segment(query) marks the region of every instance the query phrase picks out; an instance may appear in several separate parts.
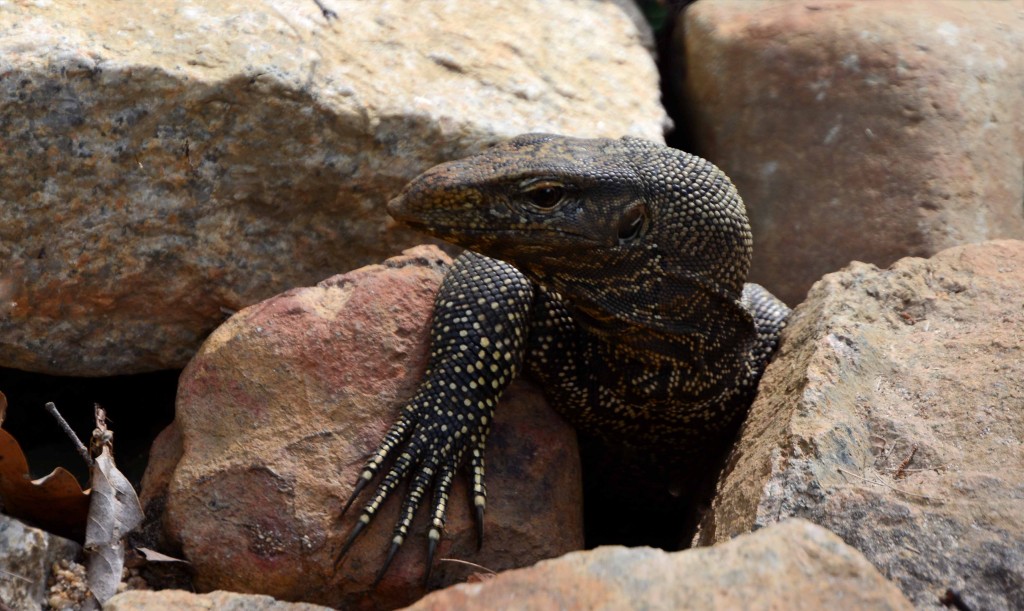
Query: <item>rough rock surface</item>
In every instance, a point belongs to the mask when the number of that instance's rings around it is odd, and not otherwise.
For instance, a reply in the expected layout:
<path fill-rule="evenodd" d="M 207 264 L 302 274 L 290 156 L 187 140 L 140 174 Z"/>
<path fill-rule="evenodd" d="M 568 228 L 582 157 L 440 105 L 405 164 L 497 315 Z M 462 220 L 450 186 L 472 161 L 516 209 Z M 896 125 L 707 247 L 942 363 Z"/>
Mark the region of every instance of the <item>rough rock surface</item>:
<path fill-rule="evenodd" d="M 47 581 L 54 563 L 60 559 L 73 560 L 81 551 L 80 546 L 74 542 L 26 525 L 15 519 L 0 513 L 0 602 L 13 609 L 39 609 L 47 599 Z"/>
<path fill-rule="evenodd" d="M 506 572 L 480 583 L 458 585 L 429 595 L 412 606 L 410 610 L 487 609 L 788 609 L 909 609 L 913 608 L 894 585 L 886 581 L 861 554 L 824 529 L 802 520 L 792 520 L 714 547 L 670 553 L 650 548 L 601 547 L 591 551 L 574 553 L 524 569 Z"/>
<path fill-rule="evenodd" d="M 411 178 L 438 162 L 474 153 L 493 141 L 527 131 L 660 138 L 665 120 L 645 25 L 618 2 L 460 0 L 452 2 L 324 0 L 339 18 L 328 21 L 313 0 L 238 1 L 157 0 L 129 9 L 116 0 L 9 3 L 0 6 L 0 319 L 0 366 L 54 374 L 109 375 L 182 367 L 224 315 L 284 290 L 374 261 L 421 241 L 411 230 L 387 227 L 383 204 Z"/>
<path fill-rule="evenodd" d="M 422 593 L 428 511 L 421 511 L 404 546 L 383 582 L 374 590 L 370 586 L 390 543 L 400 503 L 397 498 L 386 505 L 338 570 L 334 560 L 358 513 L 338 516 L 365 461 L 396 417 L 402 400 L 411 396 L 425 365 L 431 304 L 447 257 L 434 247 L 419 247 L 389 261 L 326 280 L 315 287 L 292 290 L 239 312 L 210 336 L 181 377 L 177 407 L 183 454 L 170 482 L 166 500 L 168 533 L 195 568 L 197 588 L 263 593 L 285 600 L 300 600 L 333 606 L 392 607 L 410 603 Z M 523 566 L 582 547 L 582 507 L 579 458 L 573 430 L 548 408 L 537 388 L 518 381 L 503 398 L 488 447 L 488 500 L 483 551 L 477 552 L 475 529 L 463 476 L 451 495 L 448 523 L 437 556 L 471 561 L 494 570 Z M 439 563 L 431 576 L 432 588 L 464 579 L 473 570 L 454 563 Z M 160 495 L 146 490 L 147 501 Z"/>
<path fill-rule="evenodd" d="M 172 609 L 176 611 L 329 611 L 328 607 L 304 603 L 293 603 L 278 601 L 268 596 L 245 594 L 222 591 L 216 591 L 204 594 L 199 594 L 178 590 L 163 590 L 159 591 L 128 591 L 115 596 L 102 606 L 104 611 L 162 611 Z"/>
<path fill-rule="evenodd" d="M 885 266 L 904 256 L 928 256 L 950 246 L 996 238 L 1024 238 L 1024 3 L 996 1 L 846 1 L 704 0 L 688 7 L 675 52 L 685 55 L 687 70 L 683 86 L 689 100 L 696 151 L 721 166 L 734 181 L 747 204 L 756 241 L 752 280 L 763 284 L 792 306 L 800 302 L 813 281 L 856 260 Z"/>
<path fill-rule="evenodd" d="M 136 547 L 146 547 L 152 549 L 161 549 L 174 555 L 180 552 L 174 541 L 169 540 L 163 525 L 167 499 L 167 491 L 183 452 L 181 429 L 173 422 L 163 430 L 152 443 L 139 492 L 139 501 L 143 509 L 144 519 L 142 526 L 131 536 L 130 542 Z"/>
<path fill-rule="evenodd" d="M 939 597 L 953 588 L 972 609 L 1024 609 L 1024 241 L 996 241 L 948 249 L 929 259 L 905 258 L 885 271 L 860 262 L 822 279 L 795 311 L 774 361 L 768 369 L 698 542 L 714 543 L 794 515 L 826 526 L 862 552 L 921 608 L 939 608 Z"/>

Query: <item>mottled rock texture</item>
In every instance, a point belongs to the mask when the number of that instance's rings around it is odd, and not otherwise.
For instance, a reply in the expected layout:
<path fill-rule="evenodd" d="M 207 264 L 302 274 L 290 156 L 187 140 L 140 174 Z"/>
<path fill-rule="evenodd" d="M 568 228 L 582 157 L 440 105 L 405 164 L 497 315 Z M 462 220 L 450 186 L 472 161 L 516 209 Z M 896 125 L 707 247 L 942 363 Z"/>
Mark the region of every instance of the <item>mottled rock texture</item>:
<path fill-rule="evenodd" d="M 1024 609 L 1024 293 L 1024 241 L 995 241 L 947 249 L 929 259 L 905 258 L 885 270 L 859 262 L 814 284 L 806 302 L 795 310 L 774 362 L 770 364 L 699 539 L 702 544 L 724 541 L 738 534 L 797 515 L 830 529 L 859 550 L 921 608 L 940 608 L 939 597 L 949 588 L 959 592 L 971 609 Z"/>
<path fill-rule="evenodd" d="M 103 607 L 103 611 L 163 611 L 172 609 L 176 611 L 329 611 L 330 608 L 306 603 L 290 603 L 275 600 L 268 596 L 244 594 L 222 591 L 199 594 L 178 590 L 163 590 L 161 591 L 131 591 L 120 594 L 110 599 Z"/>
<path fill-rule="evenodd" d="M 0 512 L 0 602 L 15 610 L 41 609 L 47 597 L 47 581 L 54 563 L 61 559 L 72 560 L 81 552 L 81 547 L 74 542 L 27 525 Z"/>
<path fill-rule="evenodd" d="M 1024 238 L 1024 3 L 1017 1 L 845 1 L 703 0 L 688 7 L 677 40 L 677 53 L 685 56 L 685 81 L 680 84 L 688 100 L 696 151 L 721 166 L 736 184 L 747 205 L 756 241 L 751 280 L 763 284 L 792 306 L 800 302 L 813 281 L 856 260 L 885 266 L 904 256 L 928 256 L 950 246 L 996 238 Z"/>
<path fill-rule="evenodd" d="M 428 510 L 421 511 L 404 546 L 383 582 L 373 590 L 370 585 L 389 547 L 400 504 L 398 497 L 387 504 L 338 569 L 334 561 L 361 505 L 339 520 L 339 514 L 362 468 L 422 376 L 426 360 L 429 316 L 447 257 L 434 247 L 419 247 L 386 262 L 326 280 L 315 287 L 295 289 L 240 311 L 212 334 L 181 376 L 175 426 L 180 429 L 182 454 L 166 490 L 166 532 L 195 568 L 197 588 L 250 592 L 338 607 L 390 608 L 410 603 L 423 593 Z M 503 398 L 488 446 L 488 499 L 483 550 L 476 551 L 476 534 L 464 476 L 458 477 L 450 500 L 448 523 L 437 557 L 469 560 L 494 570 L 523 566 L 582 547 L 582 496 L 578 455 L 573 430 L 548 408 L 537 388 L 518 381 Z M 430 584 L 435 588 L 462 580 L 472 569 L 443 561 L 435 566 Z M 160 482 L 176 440 L 169 434 L 146 482 Z M 160 493 L 146 490 L 142 499 L 158 506 Z"/>
<path fill-rule="evenodd" d="M 650 610 L 711 609 L 913 609 L 896 587 L 884 579 L 861 554 L 824 529 L 802 520 L 793 520 L 714 547 L 671 553 L 649 548 L 602 547 L 591 551 L 574 553 L 524 569 L 506 572 L 482 583 L 462 584 L 427 596 L 408 609 L 424 610 L 473 609 L 646 609 Z"/>
<path fill-rule="evenodd" d="M 0 366 L 57 374 L 106 375 L 182 367 L 208 333 L 231 312 L 295 285 L 303 285 L 390 255 L 421 240 L 409 230 L 387 227 L 383 204 L 411 178 L 435 163 L 476 152 L 498 139 L 528 131 L 617 136 L 627 133 L 659 140 L 666 117 L 659 101 L 657 72 L 646 46 L 650 34 L 624 2 L 530 1 L 514 3 L 470 0 L 449 2 L 325 0 L 339 18 L 328 21 L 312 0 L 198 2 L 193 0 L 159 0 L 131 6 L 112 0 L 3 3 L 0 10 Z"/>

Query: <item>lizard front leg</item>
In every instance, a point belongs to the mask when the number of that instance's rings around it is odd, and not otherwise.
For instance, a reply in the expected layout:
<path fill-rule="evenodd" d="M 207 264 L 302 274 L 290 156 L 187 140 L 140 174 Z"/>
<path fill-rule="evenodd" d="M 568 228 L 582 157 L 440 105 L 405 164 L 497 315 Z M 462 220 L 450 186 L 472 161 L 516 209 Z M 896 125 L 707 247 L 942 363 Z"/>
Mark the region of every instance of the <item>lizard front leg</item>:
<path fill-rule="evenodd" d="M 407 478 L 410 482 L 388 554 L 375 582 L 379 582 L 407 535 L 416 510 L 432 487 L 433 510 L 428 539 L 427 577 L 444 527 L 449 492 L 456 473 L 468 456 L 472 480 L 472 496 L 477 518 L 478 544 L 482 542 L 483 514 L 485 504 L 484 459 L 487 439 L 497 402 L 507 386 L 520 372 L 529 332 L 529 319 L 534 287 L 517 269 L 503 262 L 468 251 L 456 259 L 446 274 L 436 298 L 432 323 L 430 355 L 423 381 L 364 468 L 343 511 L 342 515 L 388 462 L 394 460 L 370 499 L 366 502 L 338 557 L 339 563 L 397 486 Z"/>

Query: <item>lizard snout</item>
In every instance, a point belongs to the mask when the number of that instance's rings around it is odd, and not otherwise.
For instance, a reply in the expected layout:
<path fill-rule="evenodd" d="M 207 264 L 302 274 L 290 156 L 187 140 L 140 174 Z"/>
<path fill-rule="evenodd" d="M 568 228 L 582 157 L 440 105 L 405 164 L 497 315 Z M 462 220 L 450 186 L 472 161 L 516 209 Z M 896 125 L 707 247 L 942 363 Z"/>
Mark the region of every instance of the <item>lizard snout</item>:
<path fill-rule="evenodd" d="M 386 210 L 389 215 L 399 221 L 405 210 L 405 199 L 403 195 L 399 195 L 389 201 L 386 205 Z"/>

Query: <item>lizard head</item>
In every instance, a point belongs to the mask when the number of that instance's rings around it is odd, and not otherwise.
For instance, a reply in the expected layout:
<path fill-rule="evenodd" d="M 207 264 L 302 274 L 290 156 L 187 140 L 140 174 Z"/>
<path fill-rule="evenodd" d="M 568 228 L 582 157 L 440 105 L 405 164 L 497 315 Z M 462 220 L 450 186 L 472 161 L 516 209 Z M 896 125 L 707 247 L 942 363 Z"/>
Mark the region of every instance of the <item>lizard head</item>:
<path fill-rule="evenodd" d="M 608 315 L 648 323 L 662 316 L 662 310 L 680 305 L 668 296 L 711 292 L 729 300 L 739 298 L 749 265 L 751 236 L 742 203 L 725 174 L 701 158 L 641 139 L 581 139 L 545 134 L 528 134 L 501 143 L 477 155 L 435 166 L 415 179 L 387 206 L 394 219 L 439 238 L 510 263 L 535 280 L 551 288 L 596 320 Z"/>
<path fill-rule="evenodd" d="M 438 165 L 419 176 L 388 206 L 389 213 L 398 220 L 440 238 L 499 258 L 516 253 L 520 258 L 528 252 L 541 256 L 548 250 L 563 251 L 567 244 L 589 245 L 596 248 L 609 248 L 633 238 L 645 228 L 646 214 L 639 181 L 621 161 L 603 149 L 616 141 L 585 140 L 542 134 L 527 134 L 499 144 L 475 156 Z"/>

